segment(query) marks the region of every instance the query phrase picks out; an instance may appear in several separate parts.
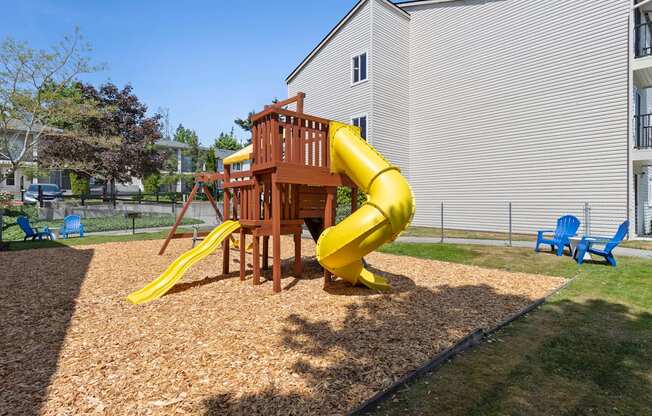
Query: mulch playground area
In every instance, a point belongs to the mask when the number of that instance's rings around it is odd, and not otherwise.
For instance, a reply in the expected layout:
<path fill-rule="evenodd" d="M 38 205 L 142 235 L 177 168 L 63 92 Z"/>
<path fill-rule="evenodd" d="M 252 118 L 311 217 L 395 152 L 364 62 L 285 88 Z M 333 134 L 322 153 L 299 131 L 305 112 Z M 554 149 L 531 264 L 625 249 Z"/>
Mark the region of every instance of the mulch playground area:
<path fill-rule="evenodd" d="M 185 415 L 262 414 L 281 415 L 342 414 L 416 368 L 475 329 L 492 326 L 563 284 L 562 278 L 514 273 L 378 253 L 366 257 L 373 269 L 388 278 L 394 290 L 385 295 L 337 281 L 324 293 L 321 269 L 312 256 L 315 243 L 304 239 L 304 278 L 292 278 L 291 239 L 282 240 L 285 259 L 282 294 L 273 295 L 270 281 L 253 288 L 250 267 L 246 282 L 239 281 L 237 252 L 232 252 L 232 274 L 221 277 L 221 254 L 213 254 L 194 268 L 169 294 L 154 302 L 134 307 L 124 297 L 159 275 L 180 254 L 191 247 L 188 240 L 174 240 L 164 256 L 156 256 L 161 240 L 0 253 L 0 414 L 59 415 L 97 414 L 116 415 Z"/>

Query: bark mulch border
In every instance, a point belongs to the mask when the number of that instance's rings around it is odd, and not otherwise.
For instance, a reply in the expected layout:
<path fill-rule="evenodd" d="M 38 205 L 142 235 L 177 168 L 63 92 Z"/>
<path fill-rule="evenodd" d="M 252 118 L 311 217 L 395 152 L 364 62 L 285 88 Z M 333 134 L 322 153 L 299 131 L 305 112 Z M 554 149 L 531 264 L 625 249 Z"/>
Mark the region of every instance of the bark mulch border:
<path fill-rule="evenodd" d="M 348 412 L 349 416 L 363 415 L 375 410 L 374 408 L 394 394 L 404 386 L 426 374 L 435 372 L 445 363 L 460 354 L 478 345 L 497 332 L 506 326 L 543 305 L 551 297 L 555 295 L 570 285 L 577 277 L 576 275 L 561 286 L 512 315 L 491 328 L 487 329 L 480 328 L 468 334 L 454 345 L 440 353 L 418 368 L 391 385 L 386 389 L 376 394 L 355 408 Z"/>

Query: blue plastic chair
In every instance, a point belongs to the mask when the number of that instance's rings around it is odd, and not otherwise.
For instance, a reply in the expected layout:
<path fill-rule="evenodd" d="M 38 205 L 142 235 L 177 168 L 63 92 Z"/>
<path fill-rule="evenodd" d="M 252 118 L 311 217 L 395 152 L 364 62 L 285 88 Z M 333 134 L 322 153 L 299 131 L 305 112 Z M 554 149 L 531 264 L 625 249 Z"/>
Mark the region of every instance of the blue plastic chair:
<path fill-rule="evenodd" d="M 578 245 L 575 256 L 578 264 L 582 264 L 586 253 L 589 253 L 604 257 L 607 262 L 614 268 L 617 264 L 616 260 L 612 253 L 613 249 L 619 245 L 628 233 L 629 227 L 629 221 L 627 220 L 621 224 L 613 237 L 584 236 Z M 598 249 L 591 246 L 595 244 L 604 245 L 604 249 Z"/>
<path fill-rule="evenodd" d="M 562 256 L 564 252 L 564 248 L 568 246 L 570 250 L 570 242 L 569 238 L 576 236 L 580 225 L 580 221 L 577 217 L 570 215 L 560 217 L 557 221 L 557 225 L 555 230 L 542 230 L 538 231 L 535 251 L 539 251 L 540 244 L 547 244 L 551 245 L 551 249 L 556 252 L 556 256 Z M 551 238 L 546 238 L 544 234 L 553 234 Z"/>
<path fill-rule="evenodd" d="M 67 239 L 71 234 L 79 234 L 80 237 L 84 237 L 84 227 L 81 221 L 81 217 L 78 215 L 69 215 L 64 218 L 64 223 L 60 230 L 60 234 L 63 238 Z"/>
<path fill-rule="evenodd" d="M 40 242 L 45 237 L 51 240 L 55 239 L 50 229 L 46 226 L 43 231 L 38 231 L 38 228 L 32 227 L 29 222 L 29 219 L 25 216 L 21 216 L 17 218 L 17 223 L 25 235 L 23 242 L 30 239 L 34 242 L 37 238 Z"/>

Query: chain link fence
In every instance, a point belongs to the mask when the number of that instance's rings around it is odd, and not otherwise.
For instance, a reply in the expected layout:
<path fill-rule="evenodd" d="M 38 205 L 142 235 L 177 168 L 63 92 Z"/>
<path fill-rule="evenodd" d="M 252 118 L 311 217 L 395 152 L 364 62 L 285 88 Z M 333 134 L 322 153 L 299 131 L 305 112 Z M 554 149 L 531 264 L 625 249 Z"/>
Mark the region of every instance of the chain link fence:
<path fill-rule="evenodd" d="M 436 237 L 443 241 L 453 238 L 504 240 L 510 246 L 514 240 L 534 240 L 538 230 L 555 228 L 557 218 L 566 215 L 575 215 L 581 222 L 580 235 L 599 235 L 612 236 L 620 224 L 628 218 L 625 207 L 615 205 L 586 202 L 560 203 L 556 204 L 529 202 L 458 202 L 440 201 L 435 204 L 417 206 L 417 212 L 411 228 L 406 235 Z"/>

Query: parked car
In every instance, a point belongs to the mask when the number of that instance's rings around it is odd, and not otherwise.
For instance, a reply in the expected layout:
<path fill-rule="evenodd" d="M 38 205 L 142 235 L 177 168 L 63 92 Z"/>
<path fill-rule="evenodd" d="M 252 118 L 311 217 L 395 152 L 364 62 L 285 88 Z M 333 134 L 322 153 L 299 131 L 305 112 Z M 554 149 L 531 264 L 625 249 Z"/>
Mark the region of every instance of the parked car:
<path fill-rule="evenodd" d="M 31 184 L 26 191 L 24 197 L 25 202 L 30 203 L 34 203 L 38 202 L 39 198 L 39 188 L 41 189 L 43 201 L 63 200 L 63 194 L 60 189 L 56 184 Z"/>

